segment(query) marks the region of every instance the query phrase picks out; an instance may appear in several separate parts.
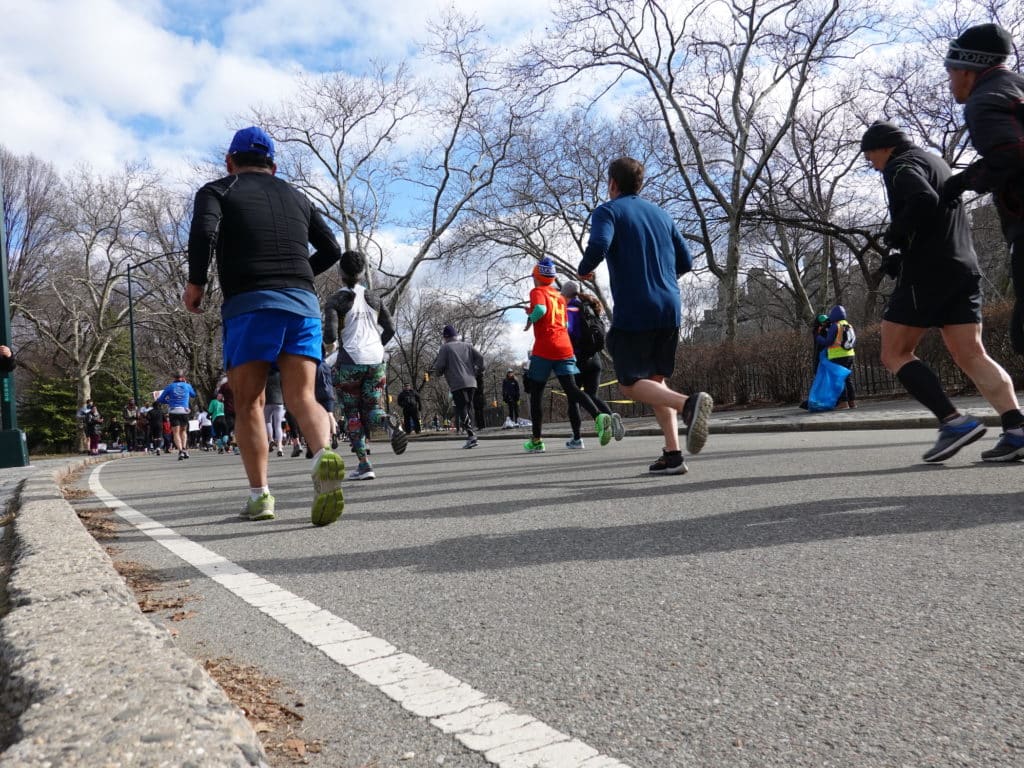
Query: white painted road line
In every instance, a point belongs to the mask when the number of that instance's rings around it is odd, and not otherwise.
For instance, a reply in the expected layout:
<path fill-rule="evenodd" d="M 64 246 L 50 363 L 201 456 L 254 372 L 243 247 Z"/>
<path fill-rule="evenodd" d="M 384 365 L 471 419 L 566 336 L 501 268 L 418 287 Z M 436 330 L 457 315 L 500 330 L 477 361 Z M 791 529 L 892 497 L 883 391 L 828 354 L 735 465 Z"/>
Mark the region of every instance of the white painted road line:
<path fill-rule="evenodd" d="M 624 764 L 526 714 L 514 712 L 508 704 L 485 695 L 461 681 L 380 639 L 309 601 L 283 589 L 160 524 L 127 505 L 105 490 L 98 479 L 105 465 L 101 464 L 89 475 L 90 490 L 117 515 L 242 600 L 261 611 L 344 668 L 446 734 L 454 735 L 461 743 L 501 768 L 629 768 Z"/>

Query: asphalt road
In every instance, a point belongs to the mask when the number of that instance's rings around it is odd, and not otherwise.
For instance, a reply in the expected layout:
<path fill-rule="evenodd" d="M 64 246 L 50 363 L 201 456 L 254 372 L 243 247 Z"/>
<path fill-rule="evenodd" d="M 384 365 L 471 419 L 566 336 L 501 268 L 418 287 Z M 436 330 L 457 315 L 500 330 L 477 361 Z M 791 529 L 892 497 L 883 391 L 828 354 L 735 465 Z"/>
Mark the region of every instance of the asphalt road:
<path fill-rule="evenodd" d="M 141 456 L 104 465 L 96 478 L 105 490 L 152 520 L 507 706 L 586 746 L 590 762 L 553 758 L 550 765 L 709 766 L 1020 766 L 1024 759 L 1024 465 L 982 465 L 977 454 L 993 442 L 992 434 L 943 466 L 919 463 L 935 430 L 715 435 L 684 477 L 648 477 L 645 467 L 661 450 L 658 438 L 641 436 L 575 453 L 549 438 L 547 455 L 524 455 L 518 442 L 493 439 L 468 452 L 451 443 L 416 443 L 400 458 L 375 448 L 376 481 L 347 484 L 347 511 L 339 523 L 319 530 L 308 523 L 309 461 L 271 457 L 271 482 L 279 519 L 255 524 L 237 519 L 246 486 L 238 457 L 195 453 L 190 461 Z M 121 535 L 121 557 L 148 563 L 169 580 L 189 580 L 196 617 L 175 625 L 181 646 L 202 657 L 230 656 L 278 676 L 303 704 L 306 735 L 323 739 L 325 751 L 312 763 L 327 766 L 485 766 L 486 741 L 472 750 L 430 722 L 403 709 L 378 689 L 167 550 L 141 531 Z"/>

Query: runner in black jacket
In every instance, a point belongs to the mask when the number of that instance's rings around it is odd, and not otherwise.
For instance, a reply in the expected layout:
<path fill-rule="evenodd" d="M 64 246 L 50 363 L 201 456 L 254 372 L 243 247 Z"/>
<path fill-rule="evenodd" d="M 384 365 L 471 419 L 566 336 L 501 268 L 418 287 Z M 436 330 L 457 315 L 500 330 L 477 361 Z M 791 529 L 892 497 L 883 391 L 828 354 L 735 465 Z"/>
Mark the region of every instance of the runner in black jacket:
<path fill-rule="evenodd" d="M 924 461 L 939 462 L 952 457 L 959 449 L 983 436 L 986 430 L 980 421 L 956 410 L 933 371 L 913 353 L 929 327 L 940 327 L 944 343 L 958 365 L 1001 416 L 1005 434 L 995 447 L 982 453 L 985 461 L 1007 461 L 1024 457 L 1024 420 L 1009 375 L 987 354 L 982 341 L 980 276 L 966 212 L 960 207 L 950 208 L 939 201 L 951 170 L 942 159 L 913 145 L 906 134 L 890 123 L 878 121 L 866 131 L 860 144 L 867 160 L 883 174 L 891 222 L 885 236 L 901 255 L 889 257 L 883 268 L 898 281 L 883 316 L 881 331 L 882 362 L 917 400 L 930 409 L 939 421 L 939 436 L 935 446 L 924 454 Z M 1021 445 L 1014 444 L 1019 432 Z"/>
<path fill-rule="evenodd" d="M 1010 339 L 1015 351 L 1024 355 L 1024 78 L 1004 65 L 1013 48 L 1011 35 L 999 25 L 990 23 L 972 26 L 950 43 L 945 62 L 951 92 L 957 102 L 965 105 L 964 116 L 971 142 L 980 157 L 948 182 L 942 199 L 953 205 L 966 189 L 982 193 L 991 192 L 1011 254 L 1010 272 L 1016 296 L 1016 302 L 1010 325 Z"/>

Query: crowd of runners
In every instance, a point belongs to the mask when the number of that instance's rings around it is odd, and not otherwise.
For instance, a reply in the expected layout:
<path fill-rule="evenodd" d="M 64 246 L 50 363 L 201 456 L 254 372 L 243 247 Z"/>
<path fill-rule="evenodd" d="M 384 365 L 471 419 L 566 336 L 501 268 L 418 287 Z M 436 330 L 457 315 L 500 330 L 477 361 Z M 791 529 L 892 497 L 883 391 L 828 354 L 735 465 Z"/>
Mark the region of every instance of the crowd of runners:
<path fill-rule="evenodd" d="M 376 478 L 366 439 L 370 429 L 382 432 L 396 454 L 406 451 L 409 431 L 419 431 L 418 402 L 403 386 L 403 421 L 388 411 L 385 393 L 385 348 L 397 330 L 384 302 L 364 283 L 368 265 L 363 253 L 342 250 L 320 213 L 299 190 L 277 177 L 272 137 L 256 126 L 237 131 L 224 158 L 227 174 L 197 192 L 188 246 L 189 278 L 183 299 L 187 310 L 201 313 L 210 264 L 215 259 L 224 300 L 222 306 L 225 380 L 211 399 L 199 430 L 203 446 L 240 452 L 250 489 L 241 514 L 249 520 L 273 519 L 276 504 L 267 480 L 268 454 L 282 455 L 288 443 L 297 456 L 301 439 L 312 462 L 312 523 L 322 526 L 336 521 L 345 508 L 341 481 Z M 961 195 L 966 191 L 992 192 L 1011 251 L 1011 276 L 1018 296 L 1010 333 L 1015 351 L 1024 354 L 1024 111 L 1024 78 L 1005 67 L 1013 46 L 1009 34 L 995 23 L 971 27 L 950 44 L 945 62 L 952 95 L 965 106 L 966 126 L 979 159 L 955 176 L 940 158 L 915 146 L 903 129 L 882 119 L 867 128 L 860 141 L 864 157 L 883 177 L 889 203 L 888 252 L 881 268 L 897 282 L 882 323 L 882 359 L 909 392 L 936 415 L 940 435 L 924 461 L 943 461 L 985 433 L 980 421 L 953 406 L 933 372 L 913 352 L 926 330 L 938 326 L 951 355 L 1000 415 L 1004 431 L 995 445 L 981 454 L 988 462 L 1024 459 L 1024 419 L 1009 377 L 981 345 L 981 296 L 979 274 Z M 679 344 L 680 304 L 679 278 L 693 268 L 687 243 L 667 212 L 641 196 L 645 166 L 631 157 L 620 157 L 607 165 L 607 200 L 592 212 L 588 242 L 574 275 L 559 275 L 551 258 L 534 264 L 525 321 L 535 336 L 523 387 L 529 398 L 532 434 L 523 451 L 545 453 L 541 402 L 547 380 L 554 375 L 568 400 L 571 451 L 584 448 L 580 408 L 589 414 L 599 446 L 624 437 L 623 420 L 597 395 L 603 355 L 611 360 L 623 397 L 652 407 L 665 444 L 648 469 L 653 474 L 683 474 L 688 470 L 682 453 L 698 454 L 707 440 L 713 401 L 708 392 L 682 394 L 669 387 Z M 446 377 L 465 450 L 480 445 L 473 409 L 484 363 L 481 353 L 447 324 L 432 372 Z M 172 443 L 181 461 L 188 458 L 189 403 L 196 393 L 181 374 L 148 409 L 134 409 L 132 441 L 167 451 L 162 406 L 166 405 Z M 605 264 L 615 313 L 605 334 L 600 303 L 583 288 Z M 321 307 L 312 278 L 337 264 L 343 287 Z M 503 384 L 503 398 L 518 424 L 519 383 L 510 369 Z M 339 435 L 348 441 L 356 463 L 348 472 L 337 450 Z"/>

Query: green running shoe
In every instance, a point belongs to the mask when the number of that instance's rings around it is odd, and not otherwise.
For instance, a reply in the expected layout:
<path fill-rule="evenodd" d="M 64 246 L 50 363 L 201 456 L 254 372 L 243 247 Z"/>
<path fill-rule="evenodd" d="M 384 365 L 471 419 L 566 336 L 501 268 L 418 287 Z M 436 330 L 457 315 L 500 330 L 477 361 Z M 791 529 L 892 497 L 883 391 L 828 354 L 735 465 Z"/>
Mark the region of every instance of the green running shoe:
<path fill-rule="evenodd" d="M 269 520 L 275 518 L 275 500 L 273 496 L 268 493 L 263 493 L 258 499 L 248 499 L 241 517 L 253 521 Z"/>
<path fill-rule="evenodd" d="M 312 523 L 317 526 L 324 526 L 333 523 L 342 515 L 344 508 L 344 497 L 341 487 L 345 474 L 345 465 L 341 456 L 327 447 L 320 455 L 313 467 L 312 475 L 315 497 L 311 512 Z"/>
<path fill-rule="evenodd" d="M 613 436 L 612 423 L 611 417 L 607 414 L 599 413 L 595 420 L 595 427 L 599 440 L 600 446 L 606 446 L 611 440 Z"/>
<path fill-rule="evenodd" d="M 545 453 L 545 445 L 542 440 L 536 440 L 530 439 L 524 443 L 524 450 L 528 453 Z"/>

